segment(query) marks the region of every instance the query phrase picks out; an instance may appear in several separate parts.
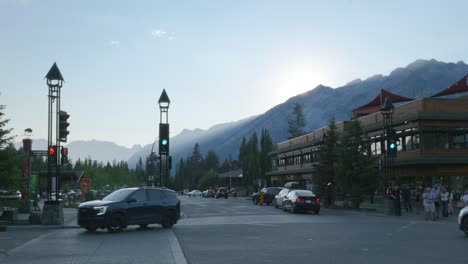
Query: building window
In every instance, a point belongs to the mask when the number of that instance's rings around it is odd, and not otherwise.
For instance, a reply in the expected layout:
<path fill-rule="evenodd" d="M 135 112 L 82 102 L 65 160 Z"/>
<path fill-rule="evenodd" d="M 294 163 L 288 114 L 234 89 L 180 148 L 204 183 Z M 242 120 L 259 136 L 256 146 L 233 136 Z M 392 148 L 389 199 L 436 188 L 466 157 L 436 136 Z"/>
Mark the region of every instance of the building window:
<path fill-rule="evenodd" d="M 449 132 L 449 136 L 450 148 L 453 149 L 466 149 L 467 147 L 468 131 L 467 133 L 466 129 L 456 129 L 458 130 Z"/>

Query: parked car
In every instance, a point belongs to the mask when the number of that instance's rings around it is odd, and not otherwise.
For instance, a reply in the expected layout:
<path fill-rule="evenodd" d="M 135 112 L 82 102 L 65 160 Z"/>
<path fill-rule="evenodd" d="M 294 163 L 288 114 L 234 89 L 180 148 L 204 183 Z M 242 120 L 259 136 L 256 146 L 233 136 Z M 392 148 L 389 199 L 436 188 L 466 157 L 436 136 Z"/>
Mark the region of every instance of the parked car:
<path fill-rule="evenodd" d="M 228 192 L 227 188 L 225 187 L 219 187 L 215 195 L 216 200 L 217 199 L 221 197 L 225 197 L 223 198 L 227 199 L 229 195 Z"/>
<path fill-rule="evenodd" d="M 0 199 L 9 200 L 20 200 L 22 196 L 22 195 L 20 191 L 14 191 L 0 190 Z"/>
<path fill-rule="evenodd" d="M 215 196 L 215 191 L 211 189 L 209 189 L 205 191 L 204 190 L 203 197 L 207 198 L 209 197 L 214 198 Z"/>
<path fill-rule="evenodd" d="M 258 204 L 259 202 L 259 200 L 260 192 L 264 193 L 264 202 L 262 203 L 269 205 L 272 203 L 274 197 L 281 191 L 282 187 L 267 187 L 258 192 L 252 194 L 252 201 L 254 204 Z"/>
<path fill-rule="evenodd" d="M 293 189 L 300 189 L 300 184 L 297 182 L 287 182 L 284 186 L 284 188 Z"/>
<path fill-rule="evenodd" d="M 287 195 L 291 190 L 292 189 L 287 188 L 283 188 L 273 199 L 272 203 L 275 208 L 283 207 L 283 201 Z"/>
<path fill-rule="evenodd" d="M 198 197 L 202 196 L 202 192 L 198 190 L 193 190 L 189 192 L 188 191 L 188 196 L 191 197 L 196 196 L 194 197 Z"/>
<path fill-rule="evenodd" d="M 320 198 L 316 197 L 311 191 L 307 190 L 291 190 L 287 195 L 283 201 L 283 210 L 285 211 L 289 210 L 292 213 L 296 213 L 300 211 L 306 212 L 309 211 L 313 211 L 317 214 L 319 214 L 320 208 Z"/>
<path fill-rule="evenodd" d="M 458 218 L 458 223 L 460 230 L 461 230 L 466 234 L 464 235 L 468 236 L 468 207 L 464 207 L 460 212 Z"/>
<path fill-rule="evenodd" d="M 101 200 L 96 200 L 87 202 L 80 204 L 78 211 L 78 224 L 89 231 L 93 231 L 99 228 L 103 229 L 107 228 L 109 232 L 117 233 L 121 231 L 129 225 L 139 225 L 145 229 L 149 224 L 160 224 L 165 228 L 171 228 L 180 218 L 180 202 L 175 191 L 166 188 L 150 187 L 136 187 L 134 188 L 126 188 L 117 190 L 108 195 Z"/>

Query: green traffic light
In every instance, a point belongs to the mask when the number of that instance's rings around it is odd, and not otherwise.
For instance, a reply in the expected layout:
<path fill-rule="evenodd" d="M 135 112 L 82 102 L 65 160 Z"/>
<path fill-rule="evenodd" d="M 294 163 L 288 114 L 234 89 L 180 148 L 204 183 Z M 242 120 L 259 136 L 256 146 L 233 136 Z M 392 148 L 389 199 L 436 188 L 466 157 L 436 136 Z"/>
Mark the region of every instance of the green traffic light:
<path fill-rule="evenodd" d="M 390 146 L 391 149 L 393 149 L 397 146 L 396 145 L 395 143 L 391 143 Z"/>
<path fill-rule="evenodd" d="M 167 139 L 163 139 L 161 143 L 163 144 L 161 145 L 165 145 L 164 146 L 168 144 L 168 140 Z"/>

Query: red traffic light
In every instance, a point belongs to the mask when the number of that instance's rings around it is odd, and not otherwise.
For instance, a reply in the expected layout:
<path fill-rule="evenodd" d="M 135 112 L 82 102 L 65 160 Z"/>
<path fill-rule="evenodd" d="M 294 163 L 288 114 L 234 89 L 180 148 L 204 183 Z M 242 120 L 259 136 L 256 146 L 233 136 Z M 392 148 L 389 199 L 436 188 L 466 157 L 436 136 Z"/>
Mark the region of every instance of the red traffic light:
<path fill-rule="evenodd" d="M 68 154 L 68 148 L 62 148 L 62 152 L 61 150 L 62 153 L 61 154 L 65 156 L 69 155 Z"/>
<path fill-rule="evenodd" d="M 56 155 L 56 147 L 54 146 L 49 146 L 49 148 L 48 152 L 49 156 L 53 156 Z"/>
<path fill-rule="evenodd" d="M 68 114 L 66 114 L 68 113 L 64 111 L 60 111 L 59 117 L 61 121 L 65 121 L 65 122 L 69 119 L 70 115 Z"/>

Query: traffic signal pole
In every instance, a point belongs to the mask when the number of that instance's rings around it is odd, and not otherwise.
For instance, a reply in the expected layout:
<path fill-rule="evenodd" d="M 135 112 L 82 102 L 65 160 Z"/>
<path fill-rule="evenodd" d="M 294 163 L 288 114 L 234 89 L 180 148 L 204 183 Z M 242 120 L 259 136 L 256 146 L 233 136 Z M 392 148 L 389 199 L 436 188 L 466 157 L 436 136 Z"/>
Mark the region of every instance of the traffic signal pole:
<path fill-rule="evenodd" d="M 160 161 L 159 165 L 160 169 L 160 186 L 166 186 L 168 181 L 169 172 L 168 163 L 170 139 L 169 134 L 168 110 L 170 104 L 170 100 L 164 88 L 163 91 L 158 101 L 159 106 L 160 110 L 159 136 L 159 157 Z M 163 160 L 164 162 L 164 175 L 163 172 Z"/>
<path fill-rule="evenodd" d="M 42 224 L 53 225 L 60 225 L 64 223 L 63 206 L 60 202 L 60 159 L 61 151 L 59 134 L 60 112 L 60 93 L 64 80 L 55 62 L 46 76 L 48 88 L 49 88 L 48 101 L 48 178 L 47 195 L 41 218 Z M 54 132 L 53 125 L 55 120 L 55 143 L 53 138 Z M 53 173 L 55 165 L 55 174 Z M 53 197 L 53 192 L 56 195 Z"/>

